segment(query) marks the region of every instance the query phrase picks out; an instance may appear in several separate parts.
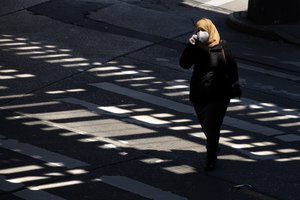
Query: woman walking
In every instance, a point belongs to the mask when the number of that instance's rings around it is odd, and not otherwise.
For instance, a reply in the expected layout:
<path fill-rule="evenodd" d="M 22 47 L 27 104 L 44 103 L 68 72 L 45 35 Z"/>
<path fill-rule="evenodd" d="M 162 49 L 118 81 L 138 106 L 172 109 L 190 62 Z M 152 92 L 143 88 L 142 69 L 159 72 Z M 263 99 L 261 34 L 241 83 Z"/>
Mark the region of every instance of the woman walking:
<path fill-rule="evenodd" d="M 240 96 L 241 92 L 239 88 L 238 79 L 237 65 L 226 44 L 225 41 L 221 41 L 219 33 L 212 21 L 206 18 L 203 18 L 196 22 L 196 30 L 189 40 L 189 42 L 182 53 L 180 60 L 180 66 L 183 68 L 188 69 L 193 66 L 193 72 L 190 83 L 190 93 L 189 98 L 192 103 L 207 140 L 206 145 L 207 152 L 206 155 L 206 164 L 204 169 L 207 171 L 212 171 L 215 167 L 217 159 L 217 152 L 219 144 L 220 132 L 224 117 L 231 98 L 232 98 L 232 87 L 235 86 L 238 90 L 236 96 Z"/>

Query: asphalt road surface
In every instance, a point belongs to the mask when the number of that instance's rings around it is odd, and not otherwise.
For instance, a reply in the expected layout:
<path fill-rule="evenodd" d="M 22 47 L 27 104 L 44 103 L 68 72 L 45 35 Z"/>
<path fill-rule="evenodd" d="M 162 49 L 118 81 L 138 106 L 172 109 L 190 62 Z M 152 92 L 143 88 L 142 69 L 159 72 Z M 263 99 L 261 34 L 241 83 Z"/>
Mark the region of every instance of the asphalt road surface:
<path fill-rule="evenodd" d="M 134 0 L 113 1 L 99 0 L 55 0 L 51 1 L 41 0 L 2 0 L 0 10 L 0 170 L 0 199 L 16 200 L 112 199 L 153 199 L 157 200 L 216 199 L 237 200 L 258 199 L 299 200 L 300 120 L 299 108 L 300 96 L 300 47 L 279 41 L 271 41 L 234 31 L 226 25 L 228 13 L 247 9 L 247 1 L 233 0 L 212 1 L 148 0 L 144 1 Z M 205 159 L 205 139 L 188 99 L 190 71 L 179 68 L 178 59 L 193 30 L 193 22 L 203 16 L 211 18 L 218 28 L 222 37 L 229 42 L 238 62 L 243 91 L 242 99 L 232 99 L 221 133 L 221 149 L 216 170 L 210 174 L 202 170 Z"/>

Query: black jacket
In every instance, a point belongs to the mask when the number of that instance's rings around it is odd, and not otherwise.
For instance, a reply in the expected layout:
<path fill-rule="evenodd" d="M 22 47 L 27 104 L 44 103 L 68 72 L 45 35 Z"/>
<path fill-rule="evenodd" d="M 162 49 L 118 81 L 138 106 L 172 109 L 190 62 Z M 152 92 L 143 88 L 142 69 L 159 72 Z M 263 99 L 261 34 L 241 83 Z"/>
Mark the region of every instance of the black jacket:
<path fill-rule="evenodd" d="M 221 44 L 214 47 L 209 50 L 205 50 L 197 45 L 193 45 L 189 43 L 184 50 L 180 58 L 180 66 L 183 68 L 188 69 L 193 66 L 193 74 L 191 78 L 190 85 L 190 94 L 189 96 L 191 101 L 197 103 L 205 103 L 230 99 L 230 93 L 232 85 L 234 82 L 238 81 L 238 77 L 237 64 L 230 51 L 225 41 L 224 40 L 223 45 L 225 52 L 226 62 L 223 58 L 221 48 Z"/>

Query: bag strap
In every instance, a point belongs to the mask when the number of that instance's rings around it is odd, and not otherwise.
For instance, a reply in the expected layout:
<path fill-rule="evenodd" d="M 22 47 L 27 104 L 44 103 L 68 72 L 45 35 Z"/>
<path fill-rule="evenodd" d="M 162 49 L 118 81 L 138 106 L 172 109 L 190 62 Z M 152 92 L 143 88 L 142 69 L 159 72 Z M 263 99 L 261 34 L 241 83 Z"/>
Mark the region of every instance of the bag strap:
<path fill-rule="evenodd" d="M 224 46 L 224 42 L 225 41 L 221 40 L 221 49 L 222 55 L 226 65 L 227 65 L 227 59 L 225 53 Z"/>
<path fill-rule="evenodd" d="M 228 63 L 228 61 L 226 57 L 225 48 L 225 42 L 224 40 L 220 40 L 220 42 L 217 49 L 210 48 L 208 49 L 208 53 L 211 54 L 211 52 L 217 52 L 217 51 L 222 54 L 223 59 L 226 66 Z"/>

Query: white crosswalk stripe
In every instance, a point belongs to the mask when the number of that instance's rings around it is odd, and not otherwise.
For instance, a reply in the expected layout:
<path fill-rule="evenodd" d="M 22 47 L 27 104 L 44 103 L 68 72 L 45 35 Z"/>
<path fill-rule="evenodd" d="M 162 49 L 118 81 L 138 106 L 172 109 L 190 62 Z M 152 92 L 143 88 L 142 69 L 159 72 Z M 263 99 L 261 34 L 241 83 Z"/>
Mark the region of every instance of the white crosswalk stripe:
<path fill-rule="evenodd" d="M 240 135 L 235 137 L 229 138 L 224 138 L 222 137 L 220 142 L 222 145 L 231 147 L 237 149 L 241 153 L 253 159 L 258 160 L 280 159 L 274 152 L 268 151 L 269 152 L 263 151 L 255 151 L 255 147 L 264 146 L 273 146 L 276 144 L 271 142 L 259 141 L 254 142 L 245 144 L 241 144 L 240 142 L 236 143 L 236 141 L 240 141 L 249 139 L 249 136 L 244 135 Z M 99 110 L 99 106 L 95 104 L 90 103 L 86 101 L 73 98 L 69 98 L 65 99 L 61 99 L 61 101 L 68 103 L 79 105 L 88 109 L 95 114 Z M 111 115 L 115 115 L 117 117 L 121 117 L 123 121 L 130 121 L 126 118 L 131 118 L 130 114 L 121 116 L 115 113 L 103 113 L 101 110 L 101 114 Z M 194 137 L 205 139 L 204 133 L 199 132 L 197 133 L 191 133 L 190 135 Z M 113 144 L 117 147 L 121 147 L 125 145 L 118 141 L 114 141 L 113 139 L 109 139 L 111 144 Z M 234 124 L 238 123 L 240 125 L 239 129 L 243 130 L 242 122 L 235 122 L 239 119 L 236 119 L 230 123 Z M 255 128 L 257 132 L 261 131 L 261 126 L 257 127 L 253 126 L 252 129 L 253 130 L 247 129 L 247 131 L 253 131 Z M 170 127 L 171 130 L 180 130 L 179 127 Z M 150 124 L 143 124 L 143 126 L 148 126 L 152 127 L 151 122 L 147 122 Z M 132 121 L 131 119 L 130 123 L 141 124 L 137 121 Z M 222 130 L 222 133 L 227 133 L 232 131 L 226 130 Z M 184 130 L 185 127 L 180 127 Z M 264 135 L 272 136 L 267 134 Z M 282 151 L 281 149 L 277 151 Z M 285 136 L 289 137 L 288 135 Z M 167 113 L 164 114 L 167 115 Z M 245 150 L 250 149 L 251 150 Z M 77 130 L 72 130 L 75 131 Z M 297 150 L 292 150 L 295 151 Z"/>
<path fill-rule="evenodd" d="M 51 152 L 45 149 L 40 148 L 32 145 L 19 142 L 16 140 L 7 139 L 5 140 L 0 139 L 0 145 L 1 147 L 29 156 L 33 158 L 41 160 L 47 163 L 52 166 L 58 166 L 65 167 L 71 169 L 71 168 L 88 166 L 89 164 L 57 153 Z"/>
<path fill-rule="evenodd" d="M 193 108 L 190 106 L 163 98 L 141 92 L 109 83 L 101 82 L 103 83 L 95 83 L 91 85 L 107 91 L 122 95 L 158 106 L 182 113 L 194 114 Z M 134 117 L 134 111 L 126 109 L 121 109 L 117 106 L 101 106 L 82 100 L 74 98 L 58 99 L 57 100 L 85 107 L 93 113 L 97 113 L 103 115 L 114 115 L 122 118 L 123 121 L 140 125 L 139 121 L 146 122 L 141 125 L 145 126 L 152 127 L 152 124 L 162 122 L 154 118 L 154 114 L 147 118 Z M 276 138 L 283 141 L 298 141 L 297 135 L 287 134 L 280 130 L 242 120 L 230 117 L 226 117 L 224 123 L 226 125 L 250 132 L 255 132 L 267 136 Z M 262 142 L 256 142 L 252 144 L 235 144 L 234 140 L 226 140 L 222 139 L 221 143 L 226 146 L 237 148 L 240 152 L 254 159 L 263 160 L 274 159 L 278 159 L 278 157 L 269 152 L 256 152 L 253 150 L 247 151 L 243 148 L 252 148 L 256 146 L 261 146 Z M 271 112 L 282 115 L 291 114 L 296 114 L 296 112 L 294 111 L 266 104 L 249 99 L 242 99 L 243 103 L 249 106 L 253 109 L 261 109 L 266 110 L 263 112 Z M 187 127 L 182 127 L 172 126 L 175 124 L 170 123 L 172 121 L 163 121 L 164 126 L 159 127 L 169 127 L 170 130 L 183 130 Z M 235 103 L 240 102 L 239 100 L 234 100 Z M 197 133 L 194 137 L 200 137 Z M 117 141 L 115 146 L 119 146 Z M 245 109 L 245 105 L 241 106 Z"/>
<path fill-rule="evenodd" d="M 30 165 L 28 166 L 23 166 L 12 168 L 5 168 L 0 170 L 0 186 L 0 190 L 9 192 L 10 191 L 21 190 L 14 193 L 14 195 L 22 199 L 27 200 L 38 200 L 42 199 L 57 200 L 63 200 L 65 199 L 55 195 L 47 192 L 40 188 L 26 188 L 25 182 L 29 181 L 41 180 L 50 178 L 47 176 L 38 176 L 16 177 L 13 179 L 9 179 L 2 175 L 8 175 L 27 172 L 31 171 L 40 170 L 44 168 L 44 167 L 37 165 Z M 64 167 L 69 169 L 89 166 L 89 164 L 82 161 L 77 160 L 64 155 L 59 154 L 39 147 L 34 146 L 30 144 L 22 143 L 16 140 L 8 139 L 1 135 L 0 140 L 0 147 L 9 150 L 25 155 L 44 162 L 49 167 L 53 167 L 55 168 L 60 167 Z"/>
<path fill-rule="evenodd" d="M 101 89 L 114 92 L 123 95 L 143 101 L 149 103 L 183 113 L 194 114 L 194 111 L 192 107 L 184 104 L 175 102 L 164 98 L 158 97 L 148 94 L 140 92 L 130 89 L 116 85 L 111 83 L 107 83 L 103 82 L 103 83 L 90 84 Z M 283 132 L 279 130 L 256 124 L 245 121 L 230 117 L 225 117 L 224 123 L 227 125 L 252 132 L 256 132 L 261 134 L 270 136 L 275 135 L 283 134 Z"/>
<path fill-rule="evenodd" d="M 253 71 L 268 75 L 275 77 L 287 79 L 294 81 L 300 81 L 300 77 L 298 76 L 288 74 L 272 70 L 268 70 L 261 68 L 246 64 L 240 63 L 238 63 L 239 67 L 239 68 Z"/>
<path fill-rule="evenodd" d="M 166 192 L 154 187 L 135 180 L 122 176 L 103 176 L 98 179 L 98 180 L 108 184 L 122 189 L 139 195 L 149 199 L 158 200 L 187 200 L 187 198 L 176 195 L 170 192 Z"/>
<path fill-rule="evenodd" d="M 227 3 L 234 1 L 235 0 L 211 0 L 207 2 L 205 2 L 206 5 L 215 6 L 220 6 Z"/>
<path fill-rule="evenodd" d="M 40 200 L 44 199 L 51 200 L 67 200 L 64 198 L 62 198 L 58 196 L 52 194 L 44 191 L 42 190 L 36 190 L 27 189 L 19 191 L 13 194 L 16 194 L 14 195 L 22 199 L 27 200 Z"/>

